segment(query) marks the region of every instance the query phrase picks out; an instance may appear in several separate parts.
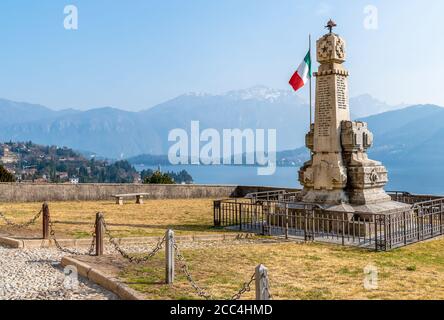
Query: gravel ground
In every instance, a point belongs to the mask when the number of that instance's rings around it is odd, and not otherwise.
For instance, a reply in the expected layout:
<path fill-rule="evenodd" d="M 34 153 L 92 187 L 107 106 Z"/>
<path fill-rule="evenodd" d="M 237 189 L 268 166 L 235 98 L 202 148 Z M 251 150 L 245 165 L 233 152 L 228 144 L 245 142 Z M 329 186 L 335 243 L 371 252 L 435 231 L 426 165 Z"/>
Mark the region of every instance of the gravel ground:
<path fill-rule="evenodd" d="M 64 270 L 59 263 L 64 254 L 59 252 L 54 249 L 11 249 L 0 246 L 0 300 L 10 299 L 25 300 L 94 300 L 117 299 L 114 294 L 87 280 L 79 276 L 77 281 L 71 279 L 77 279 L 72 276 L 65 276 Z"/>
<path fill-rule="evenodd" d="M 0 300 L 8 299 L 45 300 L 95 300 L 118 299 L 117 296 L 81 276 L 77 277 L 65 276 L 69 271 L 62 268 L 60 261 L 63 256 L 69 254 L 61 252 L 54 248 L 24 249 L 12 249 L 0 246 Z M 278 242 L 282 240 L 260 239 L 243 239 L 239 240 L 215 241 L 201 241 L 177 243 L 181 249 L 195 249 L 213 247 L 213 248 L 261 243 L 266 244 Z M 146 253 L 151 251 L 155 244 L 150 242 L 143 245 L 126 245 L 121 248 L 130 253 Z M 105 254 L 118 254 L 108 242 L 105 248 Z M 77 252 L 86 252 L 87 249 L 81 249 Z"/>

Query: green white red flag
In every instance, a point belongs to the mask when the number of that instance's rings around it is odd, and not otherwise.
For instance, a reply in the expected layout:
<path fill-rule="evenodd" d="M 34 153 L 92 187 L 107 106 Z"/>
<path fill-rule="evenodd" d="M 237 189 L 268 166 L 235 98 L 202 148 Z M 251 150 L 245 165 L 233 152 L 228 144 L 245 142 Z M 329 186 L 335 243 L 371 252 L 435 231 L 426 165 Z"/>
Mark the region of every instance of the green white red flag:
<path fill-rule="evenodd" d="M 290 80 L 289 83 L 293 88 L 296 91 L 303 87 L 309 80 L 311 77 L 311 59 L 310 50 L 305 57 L 303 61 L 299 66 L 297 70 L 293 75 Z"/>

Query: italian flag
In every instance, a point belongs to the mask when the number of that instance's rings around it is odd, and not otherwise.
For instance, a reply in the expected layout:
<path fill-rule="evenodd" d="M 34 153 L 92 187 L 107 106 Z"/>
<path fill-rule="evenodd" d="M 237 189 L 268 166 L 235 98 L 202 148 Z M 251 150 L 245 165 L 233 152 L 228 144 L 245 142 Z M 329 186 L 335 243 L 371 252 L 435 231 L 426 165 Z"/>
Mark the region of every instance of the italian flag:
<path fill-rule="evenodd" d="M 311 59 L 310 50 L 305 57 L 304 60 L 299 66 L 297 70 L 291 78 L 289 82 L 289 83 L 293 88 L 296 91 L 300 89 L 302 87 L 308 82 L 311 77 Z"/>

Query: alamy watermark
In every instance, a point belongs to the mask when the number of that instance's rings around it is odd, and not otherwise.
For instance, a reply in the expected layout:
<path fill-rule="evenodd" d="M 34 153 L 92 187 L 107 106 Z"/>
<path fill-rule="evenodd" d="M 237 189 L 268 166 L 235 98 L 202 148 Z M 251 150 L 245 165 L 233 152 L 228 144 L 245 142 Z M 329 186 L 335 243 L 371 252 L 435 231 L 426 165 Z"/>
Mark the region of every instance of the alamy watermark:
<path fill-rule="evenodd" d="M 374 290 L 378 289 L 378 270 L 376 266 L 372 265 L 367 265 L 364 269 L 364 279 L 363 284 L 365 289 L 368 290 Z"/>
<path fill-rule="evenodd" d="M 63 285 L 65 289 L 72 290 L 76 290 L 79 288 L 79 284 L 78 271 L 76 267 L 77 266 L 69 265 L 64 268 L 64 278 Z"/>
<path fill-rule="evenodd" d="M 78 30 L 78 8 L 74 5 L 67 5 L 64 7 L 64 11 L 65 17 L 63 23 L 65 29 L 68 30 Z"/>
<path fill-rule="evenodd" d="M 259 165 L 257 172 L 258 175 L 273 175 L 276 170 L 276 129 L 222 129 L 222 136 L 219 131 L 212 128 L 208 128 L 200 131 L 200 125 L 199 121 L 191 121 L 190 133 L 183 129 L 177 128 L 170 131 L 168 137 L 168 142 L 176 142 L 169 149 L 168 156 L 169 162 L 174 165 L 180 164 L 229 165 L 233 164 L 238 165 Z"/>
<path fill-rule="evenodd" d="M 378 9 L 376 6 L 372 5 L 368 5 L 364 7 L 364 11 L 363 12 L 365 16 L 363 23 L 364 28 L 367 30 L 377 30 L 379 26 L 379 22 Z"/>

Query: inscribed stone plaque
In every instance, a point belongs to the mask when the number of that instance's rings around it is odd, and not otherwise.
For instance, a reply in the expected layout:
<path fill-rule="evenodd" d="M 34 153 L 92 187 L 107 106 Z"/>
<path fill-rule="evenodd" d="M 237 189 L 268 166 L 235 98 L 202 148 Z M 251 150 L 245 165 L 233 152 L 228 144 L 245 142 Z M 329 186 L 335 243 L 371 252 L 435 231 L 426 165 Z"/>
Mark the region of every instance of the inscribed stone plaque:
<path fill-rule="evenodd" d="M 346 78 L 345 76 L 337 76 L 336 79 L 336 86 L 337 100 L 338 108 L 342 109 L 346 109 L 348 106 L 348 102 L 347 104 L 348 99 L 347 95 Z"/>
<path fill-rule="evenodd" d="M 318 132 L 319 136 L 330 136 L 330 129 L 332 118 L 332 111 L 331 100 L 332 96 L 331 94 L 329 76 L 322 76 L 317 79 L 317 94 L 316 98 L 317 104 L 317 116 Z"/>

